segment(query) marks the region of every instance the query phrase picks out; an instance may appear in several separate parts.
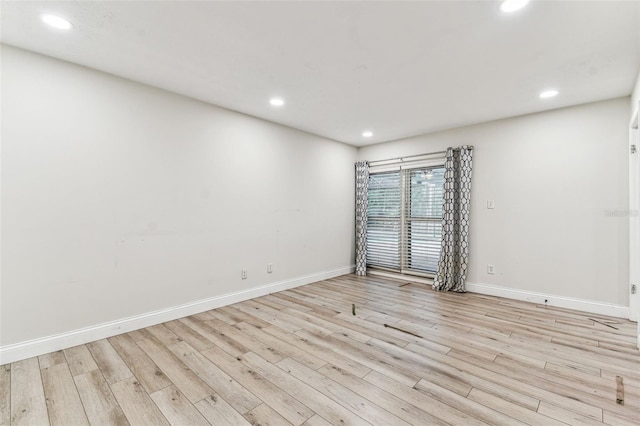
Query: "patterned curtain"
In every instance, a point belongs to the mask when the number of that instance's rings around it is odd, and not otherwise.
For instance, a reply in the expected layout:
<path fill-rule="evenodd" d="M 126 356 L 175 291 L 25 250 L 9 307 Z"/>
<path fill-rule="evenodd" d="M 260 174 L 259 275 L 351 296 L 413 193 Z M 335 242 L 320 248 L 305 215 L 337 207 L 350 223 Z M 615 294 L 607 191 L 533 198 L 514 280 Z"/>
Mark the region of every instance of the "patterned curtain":
<path fill-rule="evenodd" d="M 468 264 L 470 207 L 471 178 L 472 174 L 472 160 L 473 146 L 463 146 L 458 148 L 448 148 L 446 156 L 445 169 L 442 232 L 442 243 L 437 272 L 433 284 L 433 289 L 445 291 L 465 292 L 465 282 Z"/>
<path fill-rule="evenodd" d="M 356 266 L 356 275 L 366 276 L 366 251 L 367 229 L 367 216 L 368 194 L 369 168 L 369 163 L 365 161 L 355 162 L 356 180 L 356 192 L 355 196 L 356 200 L 355 208 L 356 214 L 355 240 Z"/>

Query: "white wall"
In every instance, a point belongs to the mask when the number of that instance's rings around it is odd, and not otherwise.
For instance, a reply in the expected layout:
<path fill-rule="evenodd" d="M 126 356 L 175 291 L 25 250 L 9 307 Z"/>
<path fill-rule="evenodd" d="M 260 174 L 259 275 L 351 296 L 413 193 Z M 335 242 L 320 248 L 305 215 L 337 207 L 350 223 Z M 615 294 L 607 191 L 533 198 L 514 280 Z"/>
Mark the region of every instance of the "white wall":
<path fill-rule="evenodd" d="M 358 153 L 361 160 L 376 160 L 439 151 L 449 146 L 474 145 L 470 268 L 468 282 L 606 303 L 628 306 L 628 146 L 629 97 L 492 122 L 361 148 Z M 486 209 L 487 199 L 495 199 L 495 210 Z M 495 265 L 496 274 L 487 274 L 488 263 Z"/>
<path fill-rule="evenodd" d="M 357 153 L 355 148 L 91 70 L 3 45 L 2 52 L 2 234 L 1 336 L 0 347 L 263 285 L 346 268 L 353 264 L 353 166 Z M 248 280 L 239 279 L 242 268 L 248 269 Z M 274 264 L 273 275 L 265 272 L 268 261 Z"/>
<path fill-rule="evenodd" d="M 372 160 L 430 152 L 464 144 L 475 144 L 470 282 L 628 306 L 628 167 L 627 158 L 629 97 L 466 127 L 363 148 L 355 148 L 64 62 L 5 46 L 2 50 L 2 148 L 0 334 L 1 347 L 260 286 L 349 268 L 353 261 L 353 162 L 358 158 Z M 496 275 L 486 274 L 487 262 L 496 265 Z M 486 199 L 495 199 L 496 210 L 486 210 Z M 248 280 L 240 280 L 241 268 L 250 271 Z M 268 262 L 274 263 L 274 274 L 265 273 Z"/>

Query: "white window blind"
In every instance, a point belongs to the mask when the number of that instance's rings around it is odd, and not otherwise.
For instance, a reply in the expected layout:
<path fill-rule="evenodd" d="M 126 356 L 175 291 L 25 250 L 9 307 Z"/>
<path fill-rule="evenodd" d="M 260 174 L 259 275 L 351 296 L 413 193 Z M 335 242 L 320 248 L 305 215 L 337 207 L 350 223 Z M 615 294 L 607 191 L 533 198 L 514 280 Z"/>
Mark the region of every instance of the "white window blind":
<path fill-rule="evenodd" d="M 402 270 L 426 273 L 436 273 L 440 253 L 442 233 L 442 215 L 444 168 L 432 168 L 430 169 L 406 170 L 405 175 L 406 182 L 405 187 L 405 200 L 403 237 L 406 253 L 403 259 Z"/>
<path fill-rule="evenodd" d="M 367 265 L 399 270 L 401 262 L 400 238 L 401 224 L 401 205 L 402 199 L 400 170 L 396 171 L 373 174 L 369 176 L 368 199 L 367 236 Z"/>
<path fill-rule="evenodd" d="M 371 174 L 369 180 L 367 229 L 367 265 L 411 274 L 426 275 L 435 273 L 440 254 L 444 169 L 441 165 L 376 173 Z"/>

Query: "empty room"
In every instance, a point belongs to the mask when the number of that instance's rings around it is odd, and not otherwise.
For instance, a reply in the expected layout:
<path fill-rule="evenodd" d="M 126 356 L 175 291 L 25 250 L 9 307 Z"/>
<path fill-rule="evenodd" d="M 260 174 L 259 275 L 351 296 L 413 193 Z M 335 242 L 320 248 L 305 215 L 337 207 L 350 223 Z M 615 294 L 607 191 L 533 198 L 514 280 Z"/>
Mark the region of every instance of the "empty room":
<path fill-rule="evenodd" d="M 54 1 L 1 1 L 0 7 L 0 425 L 296 425 L 639 425 L 640 411 L 640 1 L 619 1 Z"/>

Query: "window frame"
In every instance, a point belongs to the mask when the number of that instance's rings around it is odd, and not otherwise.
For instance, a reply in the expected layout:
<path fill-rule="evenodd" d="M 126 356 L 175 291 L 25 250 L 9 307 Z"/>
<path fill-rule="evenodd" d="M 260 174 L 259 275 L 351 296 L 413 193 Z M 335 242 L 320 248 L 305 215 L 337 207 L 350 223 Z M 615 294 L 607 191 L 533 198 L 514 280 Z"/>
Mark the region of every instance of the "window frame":
<path fill-rule="evenodd" d="M 400 226 L 398 242 L 399 262 L 399 268 L 395 269 L 381 266 L 367 264 L 367 269 L 371 269 L 428 278 L 434 278 L 436 272 L 426 272 L 404 267 L 409 264 L 408 259 L 410 250 L 409 243 L 409 233 L 407 227 L 412 220 L 409 216 L 410 214 L 411 171 L 437 169 L 444 168 L 445 162 L 445 158 L 438 158 L 411 162 L 404 164 L 390 164 L 370 168 L 370 175 L 373 175 L 398 171 L 400 179 Z M 439 222 L 442 227 L 442 216 L 438 217 L 434 216 L 432 217 L 418 219 L 416 222 L 423 222 L 428 223 Z M 384 217 L 376 217 L 372 220 L 384 220 Z M 369 224 L 369 216 L 367 213 L 367 228 Z"/>

